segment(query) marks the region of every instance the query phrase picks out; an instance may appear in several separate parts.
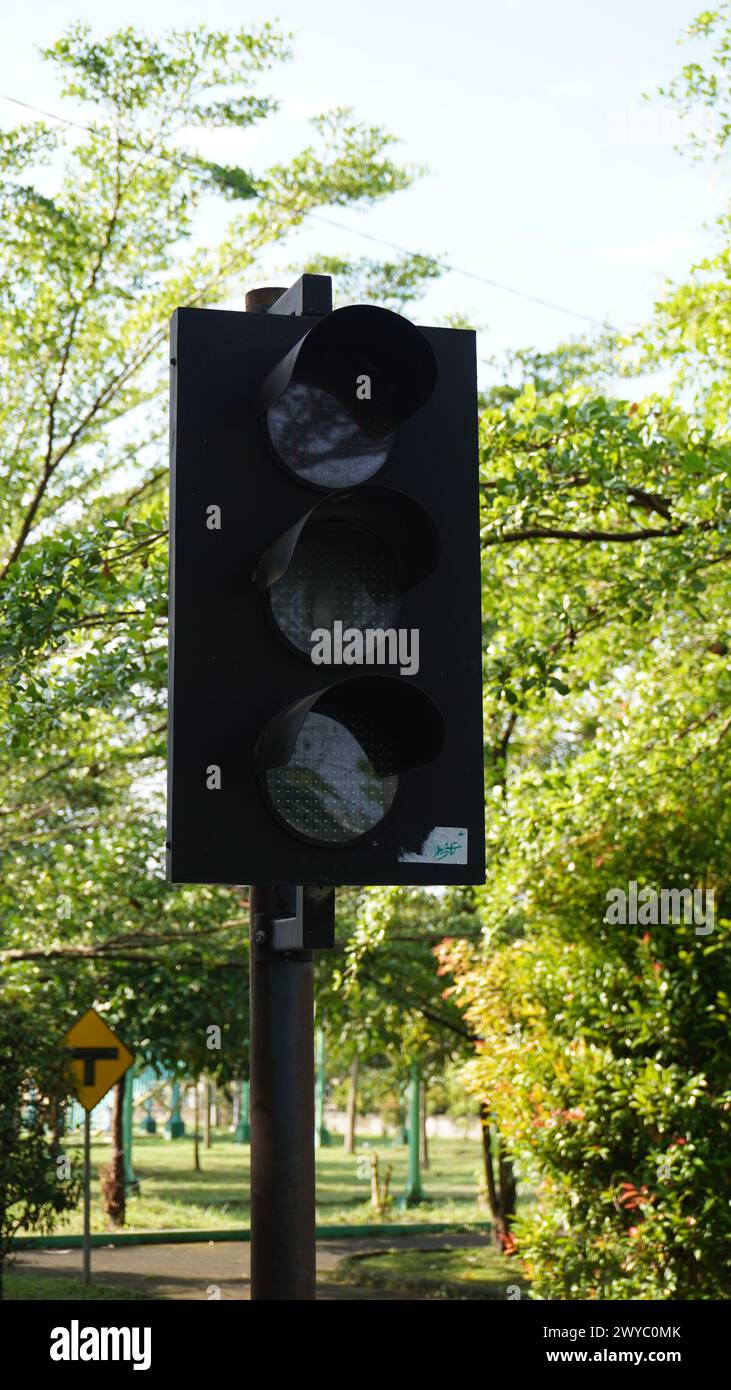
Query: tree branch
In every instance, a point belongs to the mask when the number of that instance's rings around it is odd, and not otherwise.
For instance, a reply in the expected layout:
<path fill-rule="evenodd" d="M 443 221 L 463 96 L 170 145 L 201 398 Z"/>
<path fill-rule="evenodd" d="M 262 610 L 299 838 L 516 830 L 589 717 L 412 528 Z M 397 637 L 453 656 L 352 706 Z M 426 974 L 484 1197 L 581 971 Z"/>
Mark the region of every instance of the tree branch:
<path fill-rule="evenodd" d="M 481 537 L 482 546 L 518 543 L 528 540 L 563 540 L 583 542 L 610 542 L 629 543 L 651 539 L 676 537 L 689 531 L 704 532 L 714 528 L 717 524 L 712 519 L 695 524 L 680 522 L 675 525 L 661 528 L 642 528 L 630 531 L 605 531 L 592 529 L 578 530 L 538 526 L 525 528 Z"/>
<path fill-rule="evenodd" d="M 55 414 L 72 349 L 75 335 L 82 309 L 93 293 L 117 223 L 121 201 L 120 158 L 119 140 L 117 138 L 117 151 L 114 198 L 108 221 L 96 257 L 86 284 L 73 307 L 54 387 L 48 402 L 48 421 L 47 444 L 41 476 L 22 523 L 20 531 L 0 574 L 0 580 L 5 578 L 10 567 L 20 555 L 52 476 L 68 449 L 64 449 L 54 460 Z"/>

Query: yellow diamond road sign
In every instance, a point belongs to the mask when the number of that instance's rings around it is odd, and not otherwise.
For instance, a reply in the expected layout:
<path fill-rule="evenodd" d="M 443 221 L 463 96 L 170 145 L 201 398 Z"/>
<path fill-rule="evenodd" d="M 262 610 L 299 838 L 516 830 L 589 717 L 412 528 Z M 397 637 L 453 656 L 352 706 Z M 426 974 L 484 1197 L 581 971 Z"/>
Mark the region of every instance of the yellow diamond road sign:
<path fill-rule="evenodd" d="M 78 1100 L 87 1111 L 92 1110 L 124 1073 L 133 1061 L 133 1055 L 95 1010 L 91 1009 L 76 1022 L 65 1038 L 65 1045 L 72 1053 L 71 1068 L 75 1078 Z"/>

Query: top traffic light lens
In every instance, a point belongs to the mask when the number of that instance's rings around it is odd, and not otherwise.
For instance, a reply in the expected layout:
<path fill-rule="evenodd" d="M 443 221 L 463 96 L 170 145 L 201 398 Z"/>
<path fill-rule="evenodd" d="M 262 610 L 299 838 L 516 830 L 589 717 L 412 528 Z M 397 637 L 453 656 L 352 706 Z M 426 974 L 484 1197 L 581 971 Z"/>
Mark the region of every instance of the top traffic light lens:
<path fill-rule="evenodd" d="M 373 477 L 386 463 L 397 427 L 424 405 L 434 390 L 437 372 L 435 354 L 424 334 L 406 319 L 390 311 L 368 306 L 354 306 L 334 311 L 318 322 L 265 377 L 254 407 L 263 420 L 270 447 L 281 464 L 304 483 L 327 490 L 358 486 Z"/>
<path fill-rule="evenodd" d="M 346 408 L 332 395 L 325 390 L 293 382 L 267 411 L 266 422 L 269 440 L 278 458 L 305 483 L 329 489 L 360 485 L 379 471 L 386 461 L 393 435 L 389 433 L 381 437 L 366 435 Z"/>

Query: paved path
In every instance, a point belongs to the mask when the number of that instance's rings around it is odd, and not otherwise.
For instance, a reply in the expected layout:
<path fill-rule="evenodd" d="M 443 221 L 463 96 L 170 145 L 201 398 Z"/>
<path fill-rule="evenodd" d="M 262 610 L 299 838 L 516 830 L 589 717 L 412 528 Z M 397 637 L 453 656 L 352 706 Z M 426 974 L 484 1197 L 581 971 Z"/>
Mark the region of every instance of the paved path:
<path fill-rule="evenodd" d="M 214 1297 L 218 1288 L 222 1299 L 246 1300 L 250 1298 L 250 1244 L 246 1242 L 211 1242 L 205 1243 L 171 1244 L 92 1248 L 92 1277 L 96 1282 L 124 1287 L 168 1299 L 206 1300 Z M 333 1270 L 340 1259 L 355 1252 L 385 1249 L 436 1249 L 485 1245 L 485 1236 L 475 1233 L 424 1235 L 317 1242 L 317 1275 Z M 15 1272 L 82 1277 L 82 1251 L 75 1249 L 31 1249 L 18 1252 L 13 1265 Z M 418 1301 L 413 1295 L 354 1289 L 331 1284 L 318 1279 L 317 1298 L 324 1300 Z"/>

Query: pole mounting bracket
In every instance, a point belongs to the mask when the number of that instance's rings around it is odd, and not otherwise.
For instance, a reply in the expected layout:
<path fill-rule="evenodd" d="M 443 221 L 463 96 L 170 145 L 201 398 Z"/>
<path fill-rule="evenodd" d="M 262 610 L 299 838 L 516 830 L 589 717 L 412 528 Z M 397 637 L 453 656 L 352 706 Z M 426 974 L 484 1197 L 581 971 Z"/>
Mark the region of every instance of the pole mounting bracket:
<path fill-rule="evenodd" d="M 330 885 L 276 885 L 281 908 L 280 912 L 255 914 L 252 921 L 252 941 L 256 960 L 270 959 L 283 954 L 309 960 L 314 950 L 334 948 L 335 900 L 335 888 Z"/>

